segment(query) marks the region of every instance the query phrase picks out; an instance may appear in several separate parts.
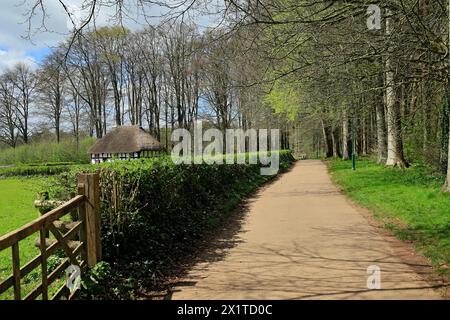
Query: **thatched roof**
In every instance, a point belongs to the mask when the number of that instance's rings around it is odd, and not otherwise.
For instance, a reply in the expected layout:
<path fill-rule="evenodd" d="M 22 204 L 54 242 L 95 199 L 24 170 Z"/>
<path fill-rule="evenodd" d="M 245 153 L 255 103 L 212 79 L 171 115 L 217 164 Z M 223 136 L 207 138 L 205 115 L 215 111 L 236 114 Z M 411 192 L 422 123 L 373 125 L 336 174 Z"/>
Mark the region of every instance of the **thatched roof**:
<path fill-rule="evenodd" d="M 163 148 L 157 139 L 156 139 L 139 126 L 118 126 L 102 138 L 96 141 L 92 147 L 88 150 L 88 154 L 111 153 L 109 154 L 130 153 L 142 151 L 162 150 Z"/>

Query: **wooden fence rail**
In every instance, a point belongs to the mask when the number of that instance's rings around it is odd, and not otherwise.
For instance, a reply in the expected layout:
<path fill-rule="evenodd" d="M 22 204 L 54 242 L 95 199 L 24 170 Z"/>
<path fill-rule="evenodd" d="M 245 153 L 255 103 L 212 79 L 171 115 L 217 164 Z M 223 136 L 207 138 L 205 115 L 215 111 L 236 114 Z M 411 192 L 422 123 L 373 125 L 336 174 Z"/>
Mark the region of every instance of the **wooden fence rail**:
<path fill-rule="evenodd" d="M 100 224 L 99 181 L 99 174 L 81 174 L 78 178 L 78 195 L 62 205 L 31 222 L 19 228 L 0 237 L 0 252 L 11 247 L 12 274 L 0 283 L 0 295 L 12 287 L 14 300 L 32 300 L 41 296 L 43 300 L 49 299 L 48 287 L 60 277 L 70 265 L 75 265 L 81 268 L 94 266 L 101 258 Z M 20 260 L 20 250 L 19 245 L 20 241 L 31 236 L 39 232 L 38 246 L 41 253 L 21 267 Z M 41 280 L 39 285 L 33 289 L 23 298 L 21 287 L 21 279 L 41 265 Z M 73 299 L 79 290 L 71 292 L 64 282 L 57 290 L 51 299 Z M 47 262 L 49 257 L 58 250 L 62 250 L 67 257 L 49 273 Z M 77 221 L 71 224 L 71 229 L 63 233 L 58 228 L 59 219 L 69 214 L 78 217 Z M 56 241 L 50 242 L 47 238 L 48 230 L 55 237 Z"/>

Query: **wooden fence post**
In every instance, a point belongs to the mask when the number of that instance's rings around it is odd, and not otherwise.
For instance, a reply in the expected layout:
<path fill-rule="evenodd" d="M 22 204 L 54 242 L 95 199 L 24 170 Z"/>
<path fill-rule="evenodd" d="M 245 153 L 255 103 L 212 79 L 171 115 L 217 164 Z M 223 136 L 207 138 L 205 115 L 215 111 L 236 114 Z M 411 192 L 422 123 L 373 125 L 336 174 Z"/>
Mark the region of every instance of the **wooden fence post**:
<path fill-rule="evenodd" d="M 93 174 L 80 174 L 78 177 L 78 193 L 85 196 L 87 201 L 85 203 L 84 208 L 80 208 L 80 219 L 84 219 L 85 231 L 81 233 L 81 240 L 85 242 L 85 254 L 88 266 L 92 267 L 102 259 L 102 258 L 100 223 L 100 198 L 99 177 L 99 173 Z"/>

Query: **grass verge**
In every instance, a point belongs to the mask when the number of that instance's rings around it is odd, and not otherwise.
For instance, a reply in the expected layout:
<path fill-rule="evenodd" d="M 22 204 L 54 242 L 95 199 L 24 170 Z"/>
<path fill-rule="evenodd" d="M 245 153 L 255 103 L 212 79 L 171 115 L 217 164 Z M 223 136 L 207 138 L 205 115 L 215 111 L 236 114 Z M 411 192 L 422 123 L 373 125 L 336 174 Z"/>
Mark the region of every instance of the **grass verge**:
<path fill-rule="evenodd" d="M 415 245 L 417 251 L 429 259 L 436 270 L 440 275 L 450 276 L 450 196 L 440 191 L 444 181 L 444 177 L 430 168 L 425 166 L 415 165 L 408 169 L 388 168 L 366 159 L 357 161 L 357 171 L 351 171 L 351 162 L 335 159 L 328 162 L 333 181 L 342 188 L 345 194 L 360 205 L 369 209 L 373 214 L 375 219 L 380 221 L 400 239 L 411 242 Z"/>
<path fill-rule="evenodd" d="M 36 178 L 9 178 L 5 179 L 0 179 L 0 235 L 3 235 L 22 226 L 38 217 L 39 215 L 38 211 L 34 208 L 33 203 L 36 198 L 36 194 L 40 180 Z M 29 237 L 20 242 L 19 248 L 21 265 L 22 266 L 39 253 L 38 249 L 34 246 L 34 241 L 36 237 Z M 0 252 L 0 282 L 12 273 L 11 256 L 11 249 Z M 23 284 L 25 291 L 27 284 L 32 282 L 34 275 L 30 275 L 29 279 L 25 279 Z M 4 294 L 0 295 L 0 299 L 6 299 L 11 297 L 11 289 Z"/>
<path fill-rule="evenodd" d="M 34 201 L 36 198 L 36 193 L 43 190 L 47 177 L 15 177 L 0 179 L 0 236 L 16 229 L 34 220 L 39 217 L 39 212 L 34 206 Z M 35 241 L 39 237 L 39 233 L 35 233 L 19 242 L 19 249 L 20 263 L 21 267 L 39 254 L 39 250 L 35 245 Z M 38 267 L 21 279 L 21 286 L 22 298 L 24 297 L 41 282 L 41 268 Z M 0 252 L 0 283 L 12 274 L 11 250 L 9 248 Z M 47 261 L 49 273 L 53 270 L 61 263 L 62 256 L 58 250 L 57 253 L 50 256 Z M 49 286 L 49 294 L 53 295 L 62 284 L 63 280 L 60 276 L 54 283 Z M 13 298 L 13 289 L 11 288 L 0 295 L 0 300 L 8 300 Z"/>

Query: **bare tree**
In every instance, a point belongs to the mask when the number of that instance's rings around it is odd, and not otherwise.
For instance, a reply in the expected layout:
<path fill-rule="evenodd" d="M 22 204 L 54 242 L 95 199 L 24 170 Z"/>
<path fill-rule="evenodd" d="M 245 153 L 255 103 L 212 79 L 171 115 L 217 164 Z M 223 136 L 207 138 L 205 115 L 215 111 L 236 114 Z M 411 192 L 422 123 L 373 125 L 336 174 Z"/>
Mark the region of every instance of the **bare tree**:
<path fill-rule="evenodd" d="M 60 49 L 53 52 L 44 60 L 40 69 L 37 73 L 37 90 L 39 106 L 39 113 L 44 115 L 51 122 L 56 134 L 56 141 L 60 143 L 61 122 L 61 118 L 65 102 L 65 79 L 63 65 L 64 54 Z"/>
<path fill-rule="evenodd" d="M 121 108 L 122 109 L 123 98 L 124 72 L 124 53 L 123 51 L 126 46 L 125 43 L 129 37 L 130 31 L 122 27 L 103 27 L 95 32 L 95 40 L 100 49 L 100 58 L 105 64 L 107 68 L 114 99 L 114 116 L 116 125 L 119 126 L 123 123 Z"/>
<path fill-rule="evenodd" d="M 17 116 L 15 106 L 15 100 L 13 96 L 14 92 L 13 84 L 9 78 L 5 74 L 0 77 L 0 137 L 1 141 L 10 146 L 15 148 L 17 141 L 17 128 L 16 130 Z"/>
<path fill-rule="evenodd" d="M 72 86 L 84 102 L 88 105 L 92 124 L 98 138 L 102 137 L 106 131 L 106 101 L 107 95 L 108 79 L 104 64 L 101 61 L 101 55 L 95 40 L 95 36 L 92 32 L 84 36 L 79 36 L 77 40 L 70 49 L 65 66 L 65 71 Z M 75 77 L 81 79 L 81 87 L 76 85 L 80 82 L 75 82 L 70 75 L 75 73 Z"/>
<path fill-rule="evenodd" d="M 28 143 L 30 133 L 29 128 L 29 122 L 31 105 L 37 81 L 35 73 L 31 71 L 30 67 L 22 63 L 18 63 L 10 70 L 6 72 L 6 76 L 13 86 L 12 96 L 14 100 L 15 111 L 17 116 L 17 127 L 20 133 L 22 139 L 25 144 Z"/>

